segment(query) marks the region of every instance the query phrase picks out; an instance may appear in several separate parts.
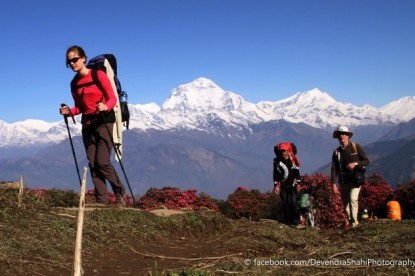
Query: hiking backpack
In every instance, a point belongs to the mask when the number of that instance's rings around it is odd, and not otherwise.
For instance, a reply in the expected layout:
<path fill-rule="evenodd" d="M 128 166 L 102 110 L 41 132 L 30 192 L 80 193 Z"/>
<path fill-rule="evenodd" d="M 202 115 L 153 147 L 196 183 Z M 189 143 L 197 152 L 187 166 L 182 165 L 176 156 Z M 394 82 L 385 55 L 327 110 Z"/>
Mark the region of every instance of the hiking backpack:
<path fill-rule="evenodd" d="M 273 161 L 273 176 L 274 182 L 277 181 L 285 182 L 288 179 L 290 172 L 289 168 L 285 165 L 283 160 L 279 159 L 281 158 L 280 150 L 283 149 L 288 150 L 292 164 L 291 171 L 292 169 L 293 177 L 297 180 L 296 182 L 301 180 L 300 170 L 299 172 L 300 162 L 296 156 L 297 148 L 295 144 L 290 142 L 283 142 L 274 146 L 274 152 L 276 156 Z"/>
<path fill-rule="evenodd" d="M 298 201 L 299 208 L 304 209 L 306 209 L 310 207 L 311 205 L 310 198 L 310 194 L 306 193 L 304 193 L 300 196 L 299 203 Z"/>
<path fill-rule="evenodd" d="M 130 115 L 128 107 L 128 96 L 126 92 L 122 90 L 121 84 L 117 76 L 117 62 L 115 56 L 112 54 L 102 54 L 90 59 L 87 65 L 88 68 L 92 69 L 91 73 L 95 84 L 99 87 L 103 93 L 103 88 L 101 84 L 98 79 L 97 75 L 96 70 L 101 70 L 105 72 L 108 76 L 111 82 L 115 84 L 115 88 L 117 92 L 117 102 L 119 102 L 119 106 L 120 110 L 122 122 L 128 131 L 129 127 L 129 121 Z M 108 69 L 108 65 L 109 65 L 113 72 L 113 75 Z M 107 59 L 108 64 L 105 62 Z"/>
<path fill-rule="evenodd" d="M 281 148 L 286 148 L 290 154 L 291 157 L 293 161 L 297 167 L 300 167 L 300 162 L 298 158 L 296 156 L 297 152 L 297 148 L 295 144 L 291 142 L 282 142 L 274 146 L 274 151 L 275 155 L 278 159 L 279 155 L 279 153 L 278 153 Z"/>

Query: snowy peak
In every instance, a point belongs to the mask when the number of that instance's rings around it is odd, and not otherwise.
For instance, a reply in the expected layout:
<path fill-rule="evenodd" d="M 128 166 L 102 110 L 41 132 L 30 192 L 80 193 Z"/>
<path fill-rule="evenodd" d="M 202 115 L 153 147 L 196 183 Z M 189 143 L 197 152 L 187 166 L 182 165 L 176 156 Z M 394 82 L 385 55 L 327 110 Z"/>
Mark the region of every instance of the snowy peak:
<path fill-rule="evenodd" d="M 183 113 L 188 113 L 188 111 L 205 111 L 210 112 L 213 110 L 218 110 L 229 111 L 241 109 L 242 106 L 249 104 L 240 95 L 224 90 L 211 80 L 201 77 L 187 84 L 180 85 L 178 88 L 172 90 L 171 94 L 168 100 L 166 100 L 162 106 L 163 111 L 175 110 L 180 111 Z"/>
<path fill-rule="evenodd" d="M 66 130 L 64 123 L 60 122 L 49 123 L 44 121 L 28 119 L 28 120 L 23 121 L 10 124 L 0 121 L 0 147 L 8 147 L 12 146 L 23 147 L 31 145 L 39 145 L 62 140 L 65 138 Z M 71 125 L 73 135 L 80 135 L 80 123 L 78 127 Z"/>
<path fill-rule="evenodd" d="M 399 99 L 388 104 L 381 108 L 379 110 L 387 114 L 394 115 L 398 115 L 402 119 L 406 121 L 408 121 L 413 118 L 415 117 L 415 96 L 408 96 Z"/>
<path fill-rule="evenodd" d="M 189 83 L 181 85 L 177 88 L 173 89 L 169 98 L 162 106 L 163 109 L 174 109 L 178 108 L 180 109 L 187 108 L 192 110 L 195 109 L 207 110 L 213 108 L 217 108 L 221 106 L 223 102 L 223 98 L 225 97 L 225 91 L 217 85 L 212 81 L 208 79 L 204 78 L 199 78 Z"/>
<path fill-rule="evenodd" d="M 352 126 L 368 124 L 373 124 L 379 121 L 392 122 L 395 120 L 391 116 L 383 114 L 371 106 L 359 107 L 335 101 L 332 97 L 316 88 L 312 90 L 297 93 L 290 97 L 276 102 L 262 102 L 258 103 L 258 107 L 266 113 L 270 115 L 275 114 L 279 115 L 273 119 L 283 119 L 294 123 L 298 123 L 302 122 L 314 127 L 321 128 L 330 128 L 342 124 Z"/>
<path fill-rule="evenodd" d="M 317 88 L 304 92 L 299 92 L 288 98 L 283 100 L 279 101 L 279 103 L 290 104 L 295 105 L 299 104 L 302 106 L 313 106 L 320 105 L 320 107 L 323 102 L 326 105 L 333 104 L 336 102 L 334 99 L 325 92 L 322 91 Z"/>
<path fill-rule="evenodd" d="M 215 89 L 220 88 L 218 89 L 222 90 L 218 85 L 211 80 L 203 77 L 200 77 L 187 84 L 183 84 L 178 87 L 193 87 L 193 89 L 202 89 L 200 90 L 207 89 Z"/>
<path fill-rule="evenodd" d="M 172 90 L 171 96 L 163 105 L 161 110 L 158 114 L 163 122 L 165 128 L 182 128 L 199 129 L 206 132 L 206 127 L 210 125 L 212 121 L 222 122 L 229 126 L 242 126 L 246 127 L 250 123 L 257 123 L 263 121 L 263 114 L 255 105 L 244 100 L 241 96 L 229 91 L 224 90 L 211 80 L 204 78 L 199 78 L 189 83 L 181 85 L 177 88 Z"/>

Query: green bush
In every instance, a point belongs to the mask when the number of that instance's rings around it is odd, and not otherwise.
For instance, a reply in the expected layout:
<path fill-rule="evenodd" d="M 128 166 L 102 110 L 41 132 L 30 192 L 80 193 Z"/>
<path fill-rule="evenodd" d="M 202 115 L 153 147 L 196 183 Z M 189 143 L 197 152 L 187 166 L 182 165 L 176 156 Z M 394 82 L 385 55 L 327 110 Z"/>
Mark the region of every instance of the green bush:
<path fill-rule="evenodd" d="M 55 207 L 78 207 L 79 205 L 79 194 L 78 194 L 71 190 L 64 190 L 53 189 L 49 190 L 46 190 L 44 196 L 46 201 L 50 206 Z"/>

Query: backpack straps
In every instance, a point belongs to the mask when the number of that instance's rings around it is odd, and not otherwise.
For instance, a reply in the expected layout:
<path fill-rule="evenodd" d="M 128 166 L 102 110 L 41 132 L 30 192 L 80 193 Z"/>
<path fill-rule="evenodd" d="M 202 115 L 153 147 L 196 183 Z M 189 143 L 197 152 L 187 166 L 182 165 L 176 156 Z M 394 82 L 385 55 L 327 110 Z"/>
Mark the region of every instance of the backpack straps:
<path fill-rule="evenodd" d="M 105 92 L 104 88 L 99 80 L 97 74 L 97 70 L 99 69 L 93 68 L 91 70 L 91 75 L 93 79 L 94 83 L 95 83 L 102 93 L 103 94 L 101 100 L 104 98 Z"/>
<path fill-rule="evenodd" d="M 72 80 L 70 84 L 72 94 L 73 92 L 74 94 L 77 88 L 77 82 L 79 78 L 78 75 L 75 75 Z"/>
<path fill-rule="evenodd" d="M 98 78 L 97 73 L 97 69 L 93 68 L 91 70 L 91 74 L 93 81 L 94 85 L 95 83 L 104 95 L 104 91 L 105 91 L 101 83 Z"/>
<path fill-rule="evenodd" d="M 335 154 L 337 158 L 337 162 L 336 166 L 338 166 L 339 173 L 341 173 L 342 172 L 341 159 L 340 147 L 338 147 L 337 149 L 336 147 Z"/>
<path fill-rule="evenodd" d="M 352 147 L 355 154 L 356 153 L 357 155 L 356 143 L 352 143 Z"/>
<path fill-rule="evenodd" d="M 71 91 L 74 92 L 75 92 L 75 90 L 80 88 L 89 86 L 95 84 L 96 84 L 101 91 L 103 93 L 104 93 L 104 89 L 98 78 L 97 73 L 97 69 L 91 69 L 91 75 L 93 80 L 94 81 L 81 84 L 78 85 L 77 83 L 79 79 L 79 75 L 75 75 L 71 82 Z"/>
<path fill-rule="evenodd" d="M 77 89 L 84 87 L 90 86 L 94 84 L 99 88 L 103 95 L 104 97 L 104 93 L 105 91 L 101 83 L 98 78 L 97 74 L 97 70 L 99 69 L 91 68 L 91 74 L 93 81 L 91 82 L 89 82 L 78 85 L 77 82 L 79 78 L 78 75 L 75 76 L 71 82 L 71 90 L 73 94 L 76 90 Z"/>
<path fill-rule="evenodd" d="M 338 163 L 340 172 L 342 171 L 341 160 L 340 147 L 335 150 L 335 154 L 337 158 Z M 353 153 L 356 153 L 357 155 L 356 143 L 352 143 Z"/>

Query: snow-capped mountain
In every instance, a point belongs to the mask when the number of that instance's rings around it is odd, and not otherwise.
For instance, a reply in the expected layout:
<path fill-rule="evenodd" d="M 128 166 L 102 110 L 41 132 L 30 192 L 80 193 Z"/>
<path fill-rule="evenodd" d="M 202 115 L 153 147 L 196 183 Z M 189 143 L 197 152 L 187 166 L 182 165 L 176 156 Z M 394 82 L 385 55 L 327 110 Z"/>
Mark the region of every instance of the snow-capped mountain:
<path fill-rule="evenodd" d="M 360 107 L 347 103 L 337 102 L 325 92 L 315 89 L 309 91 L 297 93 L 289 98 L 274 102 L 268 101 L 263 101 L 256 104 L 248 102 L 241 96 L 230 91 L 225 91 L 210 80 L 205 78 L 198 78 L 192 82 L 173 89 L 170 98 L 159 108 L 152 107 L 153 112 L 146 111 L 146 117 L 152 120 L 147 121 L 147 128 L 161 129 L 180 128 L 201 129 L 214 119 L 219 120 L 233 127 L 242 127 L 263 122 L 282 119 L 295 123 L 302 122 L 317 128 L 332 128 L 341 124 L 345 124 L 349 126 L 372 125 L 388 123 L 396 123 L 409 120 L 415 116 L 414 111 L 411 116 L 410 110 L 415 110 L 415 97 L 404 97 L 406 99 L 395 101 L 392 108 L 377 109 L 369 104 Z M 134 117 L 132 125 L 139 128 L 143 127 L 141 122 L 137 126 L 135 120 L 140 117 Z M 141 106 L 133 106 L 132 109 L 137 108 L 136 113 L 144 113 Z M 404 109 L 398 107 L 405 104 Z M 408 98 L 413 100 L 408 103 Z"/>
<path fill-rule="evenodd" d="M 61 141 L 65 138 L 64 135 L 66 132 L 66 127 L 64 123 L 58 122 L 53 122 L 51 123 L 39 120 L 28 119 L 24 121 L 8 124 L 0 120 L 0 147 L 24 147 L 28 145 L 39 145 L 48 143 Z M 71 128 L 73 132 L 79 134 L 80 132 L 76 128 L 72 127 Z"/>
<path fill-rule="evenodd" d="M 370 105 L 365 105 L 361 107 L 346 103 L 337 102 L 328 94 L 317 89 L 314 89 L 306 92 L 300 92 L 286 99 L 275 102 L 260 102 L 257 106 L 268 114 L 274 114 L 275 119 L 284 119 L 290 122 L 295 123 L 302 122 L 314 127 L 321 128 L 332 128 L 341 124 L 350 126 L 371 125 L 381 123 L 396 123 L 400 121 L 400 117 L 396 117 L 391 114 L 385 114 Z"/>
<path fill-rule="evenodd" d="M 407 96 L 409 97 L 404 97 L 390 103 L 381 108 L 380 111 L 386 114 L 389 114 L 393 116 L 398 117 L 402 120 L 404 121 L 408 121 L 415 117 L 415 97 L 411 97 Z"/>
<path fill-rule="evenodd" d="M 299 92 L 288 98 L 273 102 L 269 101 L 263 101 L 256 104 L 248 102 L 241 96 L 233 92 L 224 90 L 211 80 L 202 77 L 173 89 L 170 96 L 161 107 L 153 103 L 142 105 L 129 105 L 131 115 L 130 122 L 130 128 L 136 128 L 141 130 L 194 129 L 206 132 L 218 132 L 214 125 L 218 123 L 237 129 L 249 129 L 251 125 L 282 119 L 288 122 L 297 123 L 301 122 L 313 127 L 325 129 L 333 128 L 341 123 L 353 127 L 365 125 L 392 124 L 408 121 L 415 116 L 415 97 L 406 97 L 395 101 L 379 109 L 366 104 L 360 107 L 347 103 L 338 102 L 326 93 L 316 89 L 304 92 Z M 67 138 L 67 130 L 63 121 L 50 123 L 37 120 L 28 120 L 9 124 L 0 120 L 0 147 L 19 147 L 37 145 L 53 142 L 58 142 Z M 75 125 L 70 121 L 71 132 L 73 136 L 80 135 L 80 123 Z"/>
<path fill-rule="evenodd" d="M 129 105 L 131 115 L 130 130 L 124 132 L 123 161 L 134 192 L 143 193 L 149 188 L 166 186 L 196 189 L 217 198 L 222 198 L 232 192 L 237 185 L 267 191 L 271 186 L 273 148 L 278 141 L 293 141 L 299 150 L 303 173 L 324 172 L 318 170 L 329 163 L 333 149 L 339 145 L 332 137 L 332 130 L 340 124 L 346 124 L 352 128 L 359 143 L 366 146 L 374 169 L 388 176 L 388 181 L 394 186 L 406 181 L 413 175 L 414 162 L 413 131 L 415 127 L 415 97 L 405 97 L 379 109 L 366 105 L 360 107 L 336 101 L 329 94 L 318 89 L 297 93 L 288 98 L 273 102 L 263 101 L 256 104 L 248 102 L 236 93 L 224 90 L 209 79 L 200 78 L 175 88 L 161 107 L 154 103 Z M 73 153 L 67 141 L 68 135 L 64 121 L 50 123 L 37 120 L 27 120 L 10 124 L 0 121 L 0 179 L 13 180 L 24 174 L 26 184 L 31 187 L 72 188 L 79 186 L 74 167 Z M 79 166 L 87 164 L 80 134 L 81 124 L 69 121 L 70 129 Z"/>

